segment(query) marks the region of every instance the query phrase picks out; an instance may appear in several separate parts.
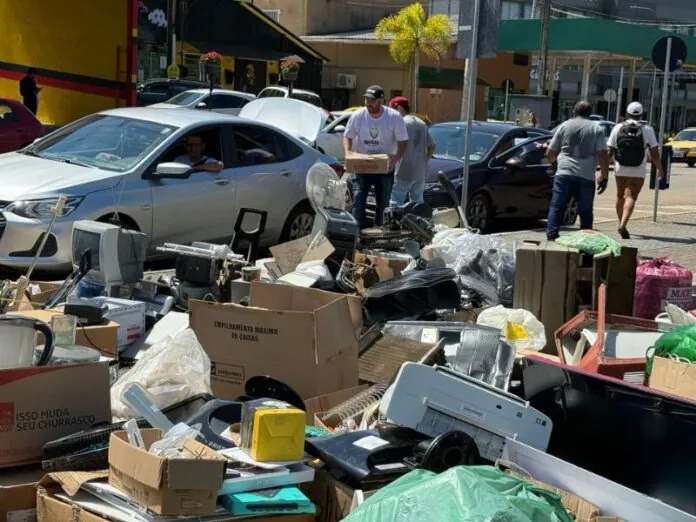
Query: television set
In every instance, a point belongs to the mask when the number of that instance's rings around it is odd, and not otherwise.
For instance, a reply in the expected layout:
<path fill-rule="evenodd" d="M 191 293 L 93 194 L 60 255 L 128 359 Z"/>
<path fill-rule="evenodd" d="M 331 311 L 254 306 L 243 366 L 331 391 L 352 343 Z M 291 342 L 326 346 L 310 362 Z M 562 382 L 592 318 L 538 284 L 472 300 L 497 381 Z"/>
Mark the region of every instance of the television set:
<path fill-rule="evenodd" d="M 85 281 L 110 287 L 138 283 L 142 277 L 149 244 L 148 236 L 143 233 L 125 229 L 113 224 L 87 220 L 83 220 L 74 222 L 72 234 L 72 264 L 75 268 L 86 250 L 91 251 L 91 268 L 84 278 Z"/>

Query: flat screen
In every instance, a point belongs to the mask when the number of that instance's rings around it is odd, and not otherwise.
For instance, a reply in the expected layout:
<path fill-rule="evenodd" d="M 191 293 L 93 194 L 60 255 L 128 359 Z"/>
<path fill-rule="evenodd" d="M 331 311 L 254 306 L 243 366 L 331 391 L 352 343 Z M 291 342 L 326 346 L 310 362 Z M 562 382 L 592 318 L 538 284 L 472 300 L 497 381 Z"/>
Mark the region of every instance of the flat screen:
<path fill-rule="evenodd" d="M 73 230 L 73 263 L 79 263 L 80 258 L 87 249 L 91 249 L 91 270 L 99 270 L 99 246 L 101 237 L 101 233 L 90 232 L 79 230 Z"/>

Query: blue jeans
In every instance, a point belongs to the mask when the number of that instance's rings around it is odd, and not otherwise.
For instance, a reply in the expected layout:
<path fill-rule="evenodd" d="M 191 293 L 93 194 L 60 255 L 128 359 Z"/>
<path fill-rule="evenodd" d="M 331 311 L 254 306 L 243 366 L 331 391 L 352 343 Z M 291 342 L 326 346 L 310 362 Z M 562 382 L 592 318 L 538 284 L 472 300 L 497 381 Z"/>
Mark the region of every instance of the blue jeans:
<path fill-rule="evenodd" d="M 575 199 L 578 205 L 578 211 L 580 219 L 580 228 L 584 230 L 593 228 L 593 205 L 595 193 L 595 181 L 581 178 L 571 175 L 555 175 L 554 180 L 552 198 L 548 214 L 547 227 L 547 239 L 551 241 L 559 237 L 559 231 L 563 221 L 565 211 L 571 198 Z"/>
<path fill-rule="evenodd" d="M 390 206 L 403 205 L 406 201 L 407 195 L 410 202 L 423 203 L 423 197 L 425 180 L 423 179 L 412 181 L 403 181 L 396 178 L 391 191 Z"/>
<path fill-rule="evenodd" d="M 371 187 L 374 187 L 376 205 L 374 223 L 378 226 L 383 225 L 384 212 L 389 204 L 389 202 L 394 176 L 393 172 L 388 174 L 354 174 L 352 178 L 353 210 L 353 214 L 359 224 L 361 230 L 367 228 L 366 212 L 366 204 L 369 193 Z"/>

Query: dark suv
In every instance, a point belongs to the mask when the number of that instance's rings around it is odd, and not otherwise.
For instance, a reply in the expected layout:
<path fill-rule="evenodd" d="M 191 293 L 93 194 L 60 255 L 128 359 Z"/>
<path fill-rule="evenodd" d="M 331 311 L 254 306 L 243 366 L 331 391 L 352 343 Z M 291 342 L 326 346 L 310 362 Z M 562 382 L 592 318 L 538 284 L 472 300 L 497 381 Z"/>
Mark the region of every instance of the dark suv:
<path fill-rule="evenodd" d="M 208 83 L 194 80 L 172 79 L 161 78 L 159 79 L 151 79 L 137 85 L 137 106 L 141 107 L 163 102 L 184 91 L 192 89 L 206 88 L 210 86 Z M 217 84 L 212 87 L 218 87 Z"/>

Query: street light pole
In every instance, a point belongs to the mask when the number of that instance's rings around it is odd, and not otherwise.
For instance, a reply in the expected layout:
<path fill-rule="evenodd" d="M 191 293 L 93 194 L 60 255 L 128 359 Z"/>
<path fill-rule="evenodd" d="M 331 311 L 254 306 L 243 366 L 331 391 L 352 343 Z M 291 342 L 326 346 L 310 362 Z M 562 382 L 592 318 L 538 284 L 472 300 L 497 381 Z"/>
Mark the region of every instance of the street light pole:
<path fill-rule="evenodd" d="M 542 11 L 541 31 L 540 44 L 540 53 L 537 86 L 537 95 L 544 95 L 546 91 L 548 64 L 548 51 L 549 29 L 551 14 L 551 0 L 543 0 Z"/>

